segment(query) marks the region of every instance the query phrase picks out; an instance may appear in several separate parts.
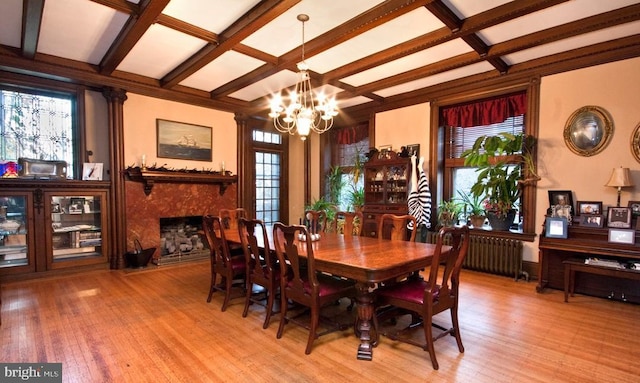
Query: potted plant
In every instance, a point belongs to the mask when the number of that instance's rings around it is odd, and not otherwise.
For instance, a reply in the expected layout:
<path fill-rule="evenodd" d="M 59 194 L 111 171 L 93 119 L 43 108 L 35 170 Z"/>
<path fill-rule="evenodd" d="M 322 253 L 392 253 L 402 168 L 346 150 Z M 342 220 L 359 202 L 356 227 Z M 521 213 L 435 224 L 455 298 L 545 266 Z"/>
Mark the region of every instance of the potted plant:
<path fill-rule="evenodd" d="M 470 223 L 474 228 L 479 228 L 483 226 L 486 218 L 484 207 L 484 196 L 478 196 L 464 192 L 457 192 L 460 196 L 463 204 L 464 212 L 467 216 Z"/>
<path fill-rule="evenodd" d="M 477 198 L 486 198 L 484 208 L 493 230 L 508 230 L 514 219 L 517 209 L 516 204 L 521 195 L 523 185 L 537 181 L 541 178 L 535 173 L 534 152 L 536 141 L 534 137 L 522 134 L 499 133 L 501 134 L 490 136 L 486 135 L 479 137 L 471 148 L 462 153 L 464 160 L 464 166 L 478 167 L 478 175 L 477 180 L 471 188 L 471 194 Z"/>
<path fill-rule="evenodd" d="M 438 221 L 441 226 L 454 226 L 458 221 L 459 217 L 462 212 L 462 206 L 464 206 L 454 199 L 446 201 L 443 200 L 438 206 Z"/>

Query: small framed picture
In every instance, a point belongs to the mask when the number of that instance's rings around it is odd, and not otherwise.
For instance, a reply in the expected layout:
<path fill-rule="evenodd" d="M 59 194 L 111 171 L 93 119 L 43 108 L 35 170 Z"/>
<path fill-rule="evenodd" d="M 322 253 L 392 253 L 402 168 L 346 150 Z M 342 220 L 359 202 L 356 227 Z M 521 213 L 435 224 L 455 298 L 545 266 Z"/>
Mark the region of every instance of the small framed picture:
<path fill-rule="evenodd" d="M 383 145 L 379 147 L 378 158 L 381 159 L 387 159 L 390 157 L 390 153 L 392 149 L 392 146 L 390 145 Z"/>
<path fill-rule="evenodd" d="M 570 205 L 552 205 L 552 217 L 564 217 L 567 221 L 568 224 L 571 224 L 572 220 L 572 206 Z"/>
<path fill-rule="evenodd" d="M 581 226 L 590 227 L 595 227 L 602 228 L 604 223 L 604 220 L 603 215 L 599 214 L 581 214 L 580 217 L 581 218 L 580 223 Z"/>
<path fill-rule="evenodd" d="M 412 156 L 416 156 L 418 159 L 420 156 L 420 144 L 413 144 L 411 145 L 407 145 L 406 148 L 410 157 Z"/>
<path fill-rule="evenodd" d="M 85 200 L 84 198 L 71 198 L 70 200 L 69 209 L 68 207 L 69 214 L 82 214 L 83 212 L 83 208 Z"/>
<path fill-rule="evenodd" d="M 609 229 L 608 238 L 608 242 L 613 243 L 629 244 L 633 245 L 635 242 L 635 230 L 627 229 Z"/>
<path fill-rule="evenodd" d="M 576 215 L 590 214 L 593 215 L 593 214 L 598 215 L 602 214 L 602 201 L 577 201 Z M 640 209 L 640 204 L 639 207 Z"/>
<path fill-rule="evenodd" d="M 549 202 L 549 206 L 560 205 L 568 205 L 573 207 L 572 191 L 568 190 L 548 190 Z"/>
<path fill-rule="evenodd" d="M 59 203 L 52 203 L 51 206 L 51 212 L 54 213 L 61 213 L 61 208 Z"/>
<path fill-rule="evenodd" d="M 640 201 L 629 201 L 628 203 L 628 207 L 631 209 L 632 217 L 635 218 L 640 217 Z"/>
<path fill-rule="evenodd" d="M 83 180 L 103 180 L 103 163 L 83 163 Z"/>
<path fill-rule="evenodd" d="M 547 217 L 545 223 L 545 236 L 549 238 L 568 238 L 568 223 L 566 217 Z"/>
<path fill-rule="evenodd" d="M 624 228 L 631 228 L 631 208 L 625 207 L 609 207 L 608 211 L 607 227 Z"/>

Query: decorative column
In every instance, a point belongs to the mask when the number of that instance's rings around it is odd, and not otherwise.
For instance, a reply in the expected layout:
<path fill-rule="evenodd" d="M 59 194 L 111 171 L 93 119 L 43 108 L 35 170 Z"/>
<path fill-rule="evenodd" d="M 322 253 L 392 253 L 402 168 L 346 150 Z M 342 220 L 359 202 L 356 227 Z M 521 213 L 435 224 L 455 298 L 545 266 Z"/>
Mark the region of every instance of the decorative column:
<path fill-rule="evenodd" d="M 103 88 L 103 96 L 106 98 L 108 107 L 108 119 L 110 156 L 111 180 L 109 221 L 111 237 L 109 240 L 111 245 L 110 264 L 110 269 L 119 269 L 124 267 L 124 255 L 126 252 L 126 227 L 125 174 L 121 170 L 125 168 L 124 159 L 124 138 L 123 115 L 123 104 L 127 100 L 126 91 L 122 89 L 108 88 Z"/>

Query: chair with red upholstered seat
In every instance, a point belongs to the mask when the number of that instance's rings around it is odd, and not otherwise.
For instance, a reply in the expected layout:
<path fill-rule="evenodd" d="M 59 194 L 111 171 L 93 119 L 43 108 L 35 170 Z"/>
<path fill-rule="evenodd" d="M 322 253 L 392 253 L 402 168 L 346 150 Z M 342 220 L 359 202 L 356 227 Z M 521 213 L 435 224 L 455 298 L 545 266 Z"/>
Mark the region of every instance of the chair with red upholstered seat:
<path fill-rule="evenodd" d="M 325 334 L 350 327 L 347 323 L 333 323 L 332 327 L 318 333 L 321 309 L 326 306 L 333 305 L 342 298 L 355 296 L 355 283 L 323 274 L 316 271 L 311 235 L 304 225 L 294 225 L 288 226 L 276 221 L 273 230 L 273 239 L 281 270 L 281 315 L 277 338 L 281 338 L 286 323 L 290 321 L 308 329 L 309 333 L 305 354 L 310 354 L 314 339 Z M 294 302 L 310 309 L 310 323 L 302 322 L 295 316 L 288 315 L 288 301 Z M 299 239 L 300 234 L 304 235 L 304 239 Z"/>
<path fill-rule="evenodd" d="M 410 313 L 421 317 L 424 330 L 425 343 L 420 343 L 401 333 L 407 329 L 391 334 L 383 334 L 393 339 L 419 346 L 429 353 L 434 370 L 439 368 L 434 349 L 434 341 L 448 334 L 455 337 L 459 351 L 463 354 L 464 348 L 461 340 L 458 319 L 458 311 L 460 271 L 469 246 L 469 230 L 467 226 L 461 227 L 445 227 L 440 230 L 437 239 L 436 248 L 431 264 L 428 280 L 416 279 L 410 279 L 378 289 L 375 294 L 378 307 L 385 307 L 385 313 L 389 313 L 389 307 L 400 309 L 399 313 Z M 452 327 L 447 329 L 433 323 L 433 316 L 447 310 L 450 311 Z M 445 236 L 452 249 L 443 251 Z M 434 337 L 432 327 L 438 328 L 443 331 Z M 410 328 L 415 327 L 416 323 L 411 323 Z M 375 324 L 380 330 L 380 323 Z"/>
<path fill-rule="evenodd" d="M 232 290 L 235 281 L 241 282 L 241 286 L 243 290 L 245 285 L 246 265 L 245 254 L 232 256 L 225 235 L 221 218 L 217 216 L 207 215 L 203 217 L 203 230 L 210 248 L 211 270 L 211 280 L 210 289 L 207 302 L 210 302 L 215 291 L 223 291 L 225 295 L 221 311 L 225 311 L 230 300 Z M 220 274 L 222 279 L 220 285 L 216 284 L 217 274 Z"/>
<path fill-rule="evenodd" d="M 238 208 L 232 209 L 224 208 L 219 210 L 219 214 L 223 226 L 225 230 L 231 231 L 235 233 L 238 229 L 239 221 L 240 218 L 248 218 L 247 211 L 243 208 Z M 232 255 L 244 255 L 241 244 L 235 243 L 230 243 L 229 246 Z"/>
<path fill-rule="evenodd" d="M 243 250 L 245 255 L 246 265 L 246 297 L 244 310 L 242 316 L 247 317 L 249 307 L 252 303 L 261 304 L 263 299 L 257 298 L 254 292 L 254 285 L 262 286 L 266 295 L 266 316 L 264 321 L 263 328 L 267 328 L 270 322 L 271 315 L 275 313 L 273 309 L 275 301 L 276 294 L 279 290 L 280 284 L 280 275 L 281 271 L 277 260 L 277 256 L 270 251 L 266 228 L 263 221 L 240 218 L 238 229 Z M 260 243 L 264 247 L 261 251 Z"/>

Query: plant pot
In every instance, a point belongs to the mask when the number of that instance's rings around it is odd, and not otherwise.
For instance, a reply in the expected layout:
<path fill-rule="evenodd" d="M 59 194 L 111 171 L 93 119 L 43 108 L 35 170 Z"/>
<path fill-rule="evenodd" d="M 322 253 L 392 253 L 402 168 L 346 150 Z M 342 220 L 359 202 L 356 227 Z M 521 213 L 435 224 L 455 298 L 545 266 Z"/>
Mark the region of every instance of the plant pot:
<path fill-rule="evenodd" d="M 513 209 L 508 211 L 507 215 L 499 215 L 495 212 L 487 211 L 487 218 L 493 230 L 500 231 L 508 231 L 510 227 L 513 223 L 517 210 Z"/>
<path fill-rule="evenodd" d="M 484 224 L 486 217 L 487 216 L 481 215 L 472 215 L 469 217 L 470 223 L 474 228 L 481 228 Z"/>

